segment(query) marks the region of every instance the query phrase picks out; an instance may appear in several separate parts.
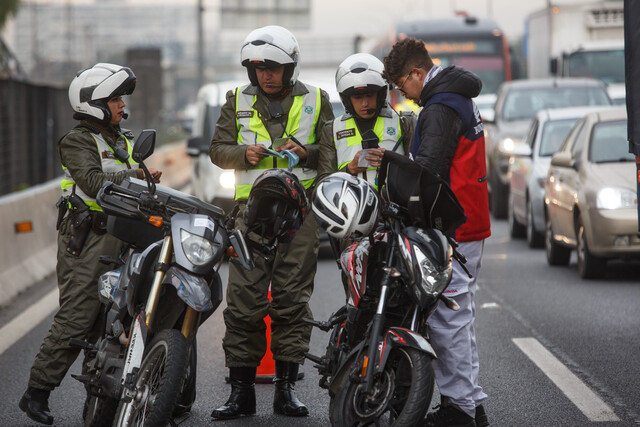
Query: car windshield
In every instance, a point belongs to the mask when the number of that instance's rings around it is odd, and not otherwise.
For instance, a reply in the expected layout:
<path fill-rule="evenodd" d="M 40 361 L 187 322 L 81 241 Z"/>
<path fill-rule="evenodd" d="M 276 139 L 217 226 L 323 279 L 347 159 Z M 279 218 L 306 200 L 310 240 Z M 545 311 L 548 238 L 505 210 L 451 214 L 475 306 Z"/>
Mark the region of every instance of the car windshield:
<path fill-rule="evenodd" d="M 578 106 L 588 106 L 611 105 L 611 102 L 603 87 L 595 86 L 586 87 L 584 86 L 574 86 L 570 87 L 543 87 L 512 90 L 505 96 L 504 106 L 502 116 L 507 121 L 523 120 L 532 119 L 539 110 L 547 108 L 564 108 Z"/>
<path fill-rule="evenodd" d="M 600 123 L 595 125 L 592 133 L 589 154 L 589 160 L 594 163 L 617 162 L 635 161 L 635 156 L 629 152 L 629 145 L 627 141 L 627 120 L 620 120 L 622 121 Z"/>
<path fill-rule="evenodd" d="M 574 123 L 577 121 L 577 117 L 573 119 L 568 119 L 549 121 L 544 126 L 541 137 L 540 144 L 539 155 L 542 157 L 549 157 L 559 150 Z"/>

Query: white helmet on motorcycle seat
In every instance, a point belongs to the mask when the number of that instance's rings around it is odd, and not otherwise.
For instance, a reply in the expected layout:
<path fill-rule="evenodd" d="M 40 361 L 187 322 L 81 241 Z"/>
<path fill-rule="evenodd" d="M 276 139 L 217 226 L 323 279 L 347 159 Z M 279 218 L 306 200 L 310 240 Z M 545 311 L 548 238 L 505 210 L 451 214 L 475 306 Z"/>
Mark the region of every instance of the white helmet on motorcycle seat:
<path fill-rule="evenodd" d="M 337 69 L 335 78 L 336 82 L 336 88 L 346 109 L 350 114 L 354 114 L 350 96 L 360 94 L 377 93 L 377 97 L 376 114 L 378 114 L 381 108 L 385 105 L 388 91 L 388 85 L 382 76 L 384 65 L 379 59 L 372 55 L 367 53 L 358 53 L 350 56 L 343 61 Z"/>
<path fill-rule="evenodd" d="M 136 83 L 136 76 L 130 68 L 108 63 L 98 63 L 92 67 L 79 71 L 69 86 L 68 95 L 72 109 L 81 117 L 96 121 L 106 126 L 110 124 L 111 114 L 107 102 L 115 96 L 129 95 L 134 91 Z"/>
<path fill-rule="evenodd" d="M 318 184 L 312 196 L 312 206 L 313 212 L 320 226 L 326 230 L 328 235 L 338 239 L 343 239 L 349 237 L 355 238 L 370 235 L 375 228 L 380 210 L 380 203 L 378 195 L 374 187 L 365 180 L 343 172 L 338 172 L 329 176 Z"/>
<path fill-rule="evenodd" d="M 258 86 L 258 83 L 255 69 L 261 67 L 274 67 L 282 65 L 285 67 L 283 78 L 283 88 L 291 87 L 296 83 L 299 73 L 299 62 L 300 52 L 298 42 L 292 33 L 288 30 L 280 26 L 270 25 L 252 31 L 244 40 L 241 50 L 241 64 L 247 68 L 248 75 L 252 85 Z"/>

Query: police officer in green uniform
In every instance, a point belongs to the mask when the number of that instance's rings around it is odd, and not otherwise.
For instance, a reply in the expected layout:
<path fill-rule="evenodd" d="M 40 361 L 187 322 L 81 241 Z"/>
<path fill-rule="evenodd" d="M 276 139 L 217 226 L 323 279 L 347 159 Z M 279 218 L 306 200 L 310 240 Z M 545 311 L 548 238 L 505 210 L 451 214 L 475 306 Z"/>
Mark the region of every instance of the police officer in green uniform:
<path fill-rule="evenodd" d="M 267 155 L 263 147 L 293 152 L 301 159 L 292 171 L 309 192 L 314 184 L 319 159 L 317 136 L 324 122 L 334 118 L 328 96 L 324 91 L 298 81 L 299 67 L 299 46 L 292 33 L 280 26 L 267 26 L 253 31 L 246 37 L 241 50 L 241 63 L 247 68 L 250 84 L 228 92 L 210 147 L 210 156 L 213 163 L 225 169 L 235 169 L 235 199 L 240 204 L 235 226 L 244 230 L 243 213 L 252 183 L 267 168 L 288 168 L 287 160 Z M 318 253 L 318 228 L 313 215 L 307 215 L 304 223 L 290 243 L 280 244 L 271 261 L 255 256 L 256 268 L 247 272 L 234 260 L 230 260 L 227 293 L 227 307 L 224 312 L 226 330 L 223 345 L 232 390 L 228 402 L 212 412 L 213 419 L 227 419 L 256 413 L 254 384 L 257 368 L 267 349 L 265 315 L 271 318 L 271 347 L 276 367 L 274 412 L 290 416 L 306 416 L 309 410 L 295 397 L 294 384 L 310 342 L 311 328 L 301 320 L 312 316 L 308 303 L 312 293 Z M 272 300 L 267 299 L 270 287 Z"/>
<path fill-rule="evenodd" d="M 371 54 L 357 53 L 346 58 L 339 66 L 336 72 L 336 87 L 345 108 L 345 113 L 323 126 L 321 138 L 321 165 L 332 164 L 332 170 L 318 169 L 319 180 L 335 171 L 345 172 L 366 180 L 377 188 L 376 176 L 385 150 L 394 150 L 408 155 L 416 122 L 416 115 L 411 112 L 397 112 L 387 103 L 388 91 L 388 84 L 381 75 L 384 69 L 383 63 Z"/>
<path fill-rule="evenodd" d="M 71 338 L 95 342 L 101 332 L 100 321 L 101 305 L 98 298 L 97 279 L 112 267 L 98 262 L 99 255 L 120 256 L 124 243 L 105 232 L 106 217 L 94 198 L 105 181 L 120 183 L 126 177 L 144 178 L 143 172 L 130 157 L 132 145 L 119 126 L 120 121 L 125 117 L 123 95 L 132 94 L 137 80 L 131 69 L 108 63 L 100 63 L 78 73 L 69 86 L 69 100 L 79 124 L 58 142 L 58 152 L 63 166 L 62 197 L 59 203 L 57 273 L 60 307 L 34 361 L 27 388 L 18 405 L 34 421 L 49 425 L 54 422 L 48 406 L 49 392 L 59 385 L 81 350 L 68 344 Z M 158 182 L 161 172 L 152 169 L 153 178 Z"/>

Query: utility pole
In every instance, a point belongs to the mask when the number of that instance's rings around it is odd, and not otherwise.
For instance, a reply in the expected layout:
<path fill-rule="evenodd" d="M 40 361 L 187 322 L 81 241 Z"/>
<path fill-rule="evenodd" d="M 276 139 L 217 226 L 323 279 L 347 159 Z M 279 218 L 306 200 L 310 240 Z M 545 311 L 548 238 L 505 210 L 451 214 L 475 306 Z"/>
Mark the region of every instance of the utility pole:
<path fill-rule="evenodd" d="M 204 9 L 203 4 L 203 0 L 198 0 L 197 5 L 197 56 L 198 60 L 197 69 L 197 91 L 204 83 L 204 47 L 203 24 L 203 13 Z"/>

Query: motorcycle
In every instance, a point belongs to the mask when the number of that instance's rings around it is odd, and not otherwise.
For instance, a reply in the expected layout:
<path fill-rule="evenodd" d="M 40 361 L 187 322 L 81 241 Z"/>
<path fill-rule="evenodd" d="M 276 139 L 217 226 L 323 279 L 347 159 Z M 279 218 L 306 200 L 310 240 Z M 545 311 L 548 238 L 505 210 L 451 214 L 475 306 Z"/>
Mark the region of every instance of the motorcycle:
<path fill-rule="evenodd" d="M 432 207 L 430 220 L 438 219 L 441 229 L 432 226 L 430 221 L 415 221 L 409 213 L 416 209 L 406 207 L 412 195 L 416 198 L 419 194 L 411 191 L 403 197 L 397 197 L 408 187 L 397 176 L 388 184 L 403 187 L 386 193 L 387 199 L 383 201 L 378 227 L 372 236 L 359 239 L 346 248 L 337 258 L 339 268 L 347 278 L 348 286 L 347 302 L 326 321 L 305 320 L 310 324 L 330 334 L 324 357 L 306 354 L 322 377 L 318 385 L 328 390 L 330 396 L 329 415 L 331 424 L 337 426 L 372 425 L 410 426 L 422 424 L 435 388 L 432 362 L 437 356 L 429 342 L 429 317 L 440 301 L 453 310 L 459 309 L 457 303 L 443 294 L 452 277 L 452 259 L 465 263 L 464 257 L 455 250 L 456 244 L 447 234 L 464 220 L 462 209 L 447 185 L 438 179 L 439 190 L 434 193 L 449 199 L 423 200 L 423 204 Z M 408 173 L 407 178 L 413 181 L 420 175 L 402 160 L 386 152 L 382 168 L 394 167 L 393 173 Z M 458 217 L 450 217 L 442 229 L 442 217 L 438 217 L 438 210 Z"/>
<path fill-rule="evenodd" d="M 116 268 L 100 277 L 98 286 L 99 297 L 106 311 L 102 337 L 94 344 L 76 340 L 72 343 L 90 351 L 89 375 L 74 377 L 84 383 L 89 396 L 85 404 L 84 417 L 86 426 L 167 425 L 172 418 L 189 410 L 195 398 L 196 358 L 196 335 L 199 327 L 217 309 L 223 298 L 222 285 L 218 270 L 226 253 L 237 258 L 246 269 L 253 269 L 253 260 L 242 233 L 229 226 L 223 211 L 192 196 L 154 183 L 143 161 L 152 154 L 155 144 L 155 131 L 145 129 L 136 141 L 131 156 L 145 172 L 146 181 L 127 177 L 120 186 L 107 181 L 95 198 L 108 216 L 107 231 L 127 243 L 128 248 L 119 260 L 101 257 L 102 262 L 116 264 Z"/>

